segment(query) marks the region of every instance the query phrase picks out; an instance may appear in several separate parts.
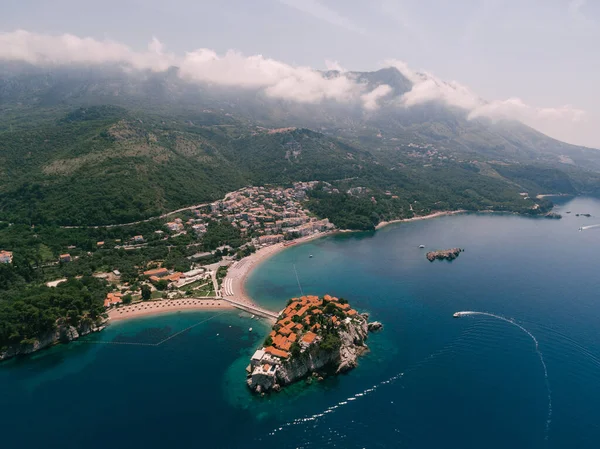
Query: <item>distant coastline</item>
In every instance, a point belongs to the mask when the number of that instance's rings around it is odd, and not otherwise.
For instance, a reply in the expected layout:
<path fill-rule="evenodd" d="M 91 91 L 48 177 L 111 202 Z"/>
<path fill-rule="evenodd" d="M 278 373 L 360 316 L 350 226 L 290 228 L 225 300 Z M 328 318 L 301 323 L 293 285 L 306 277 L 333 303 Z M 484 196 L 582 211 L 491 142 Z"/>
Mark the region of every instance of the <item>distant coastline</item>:
<path fill-rule="evenodd" d="M 435 218 L 437 217 L 467 213 L 467 210 L 456 210 L 454 211 L 442 211 L 422 216 L 417 216 L 410 218 L 393 220 L 389 221 L 383 221 L 378 224 L 375 228 L 377 230 L 382 228 L 391 224 L 397 223 L 417 221 Z"/>

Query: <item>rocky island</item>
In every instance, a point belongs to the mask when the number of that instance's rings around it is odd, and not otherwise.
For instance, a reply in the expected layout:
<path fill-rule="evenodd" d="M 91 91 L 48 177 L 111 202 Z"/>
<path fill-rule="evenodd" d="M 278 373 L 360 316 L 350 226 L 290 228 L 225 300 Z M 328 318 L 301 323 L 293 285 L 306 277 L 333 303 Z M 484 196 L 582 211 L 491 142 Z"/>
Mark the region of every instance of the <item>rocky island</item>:
<path fill-rule="evenodd" d="M 456 259 L 459 255 L 465 249 L 457 248 L 452 248 L 452 249 L 433 251 L 428 252 L 426 255 L 427 259 L 431 262 L 435 260 L 448 260 L 450 261 Z"/>
<path fill-rule="evenodd" d="M 264 393 L 270 390 L 279 391 L 281 387 L 310 376 L 320 379 L 327 374 L 337 374 L 351 369 L 357 366 L 357 358 L 369 349 L 365 343 L 369 330 L 379 330 L 382 326 L 380 322 L 368 323 L 368 314 L 360 314 L 349 305 L 347 301 L 328 295 L 321 298 L 314 296 L 305 296 L 289 300 L 287 307 L 283 310 L 263 346 L 255 352 L 248 367 L 247 386 L 256 393 Z"/>

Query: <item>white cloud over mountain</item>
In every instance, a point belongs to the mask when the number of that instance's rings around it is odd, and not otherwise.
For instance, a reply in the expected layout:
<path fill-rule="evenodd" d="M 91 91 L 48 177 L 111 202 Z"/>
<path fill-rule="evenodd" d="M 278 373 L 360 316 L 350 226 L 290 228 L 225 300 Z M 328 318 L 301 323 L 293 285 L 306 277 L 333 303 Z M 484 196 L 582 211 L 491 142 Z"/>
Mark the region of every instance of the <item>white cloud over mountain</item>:
<path fill-rule="evenodd" d="M 270 97 L 306 103 L 318 103 L 325 100 L 332 100 L 344 103 L 360 102 L 367 111 L 374 111 L 391 93 L 393 88 L 384 84 L 372 89 L 347 72 L 343 72 L 330 76 L 309 67 L 293 66 L 261 55 L 247 56 L 235 51 L 229 51 L 221 55 L 209 49 L 200 48 L 180 56 L 165 51 L 164 47 L 157 39 L 153 39 L 145 51 L 136 51 L 123 44 L 108 40 L 103 41 L 66 34 L 58 36 L 43 35 L 20 30 L 14 32 L 0 33 L 0 60 L 16 60 L 38 65 L 59 64 L 117 64 L 129 69 L 163 71 L 173 66 L 178 66 L 180 76 L 188 81 L 208 83 L 219 85 L 262 89 Z M 517 98 L 510 98 L 506 100 L 484 101 L 465 86 L 453 81 L 447 83 L 430 73 L 413 71 L 403 61 L 389 60 L 385 65 L 395 67 L 413 84 L 412 89 L 397 99 L 401 107 L 411 107 L 435 101 L 466 110 L 469 118 L 487 117 L 493 119 L 516 119 L 531 123 L 566 121 L 576 122 L 584 119 L 585 111 L 569 106 L 543 108 L 532 106 Z M 341 69 L 338 64 L 327 61 L 328 68 Z"/>

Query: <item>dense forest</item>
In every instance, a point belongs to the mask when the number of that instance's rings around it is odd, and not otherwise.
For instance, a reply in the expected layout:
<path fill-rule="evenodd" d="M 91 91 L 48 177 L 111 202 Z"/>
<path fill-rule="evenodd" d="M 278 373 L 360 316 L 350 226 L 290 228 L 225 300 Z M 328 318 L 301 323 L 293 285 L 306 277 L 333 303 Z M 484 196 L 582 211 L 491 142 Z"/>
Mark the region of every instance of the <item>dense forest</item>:
<path fill-rule="evenodd" d="M 242 186 L 271 184 L 288 185 L 296 181 L 327 181 L 343 189 L 364 186 L 377 193 L 389 191 L 405 204 L 417 202 L 422 210 L 445 209 L 485 209 L 522 211 L 525 206 L 517 201 L 519 190 L 528 189 L 537 192 L 558 191 L 577 194 L 580 183 L 572 182 L 573 174 L 540 166 L 502 165 L 495 168 L 494 176 L 488 176 L 476 166 L 453 155 L 427 156 L 426 152 L 372 151 L 305 129 L 287 129 L 270 131 L 241 122 L 224 125 L 200 125 L 188 120 L 160 117 L 108 106 L 94 106 L 74 110 L 25 129 L 0 131 L 0 220 L 31 225 L 99 225 L 137 221 L 182 207 L 215 200 Z M 597 178 L 587 177 L 587 189 L 600 184 Z M 362 221 L 372 219 L 370 209 Z"/>
<path fill-rule="evenodd" d="M 50 331 L 54 330 L 58 322 L 76 326 L 86 321 L 91 324 L 104 313 L 103 303 L 108 287 L 104 281 L 87 276 L 80 279 L 71 279 L 55 288 L 51 288 L 44 286 L 29 286 L 23 289 L 6 291 L 2 293 L 3 299 L 0 303 L 0 348 L 10 344 L 19 343 L 28 343 Z M 0 266 L 0 278 L 11 268 Z"/>

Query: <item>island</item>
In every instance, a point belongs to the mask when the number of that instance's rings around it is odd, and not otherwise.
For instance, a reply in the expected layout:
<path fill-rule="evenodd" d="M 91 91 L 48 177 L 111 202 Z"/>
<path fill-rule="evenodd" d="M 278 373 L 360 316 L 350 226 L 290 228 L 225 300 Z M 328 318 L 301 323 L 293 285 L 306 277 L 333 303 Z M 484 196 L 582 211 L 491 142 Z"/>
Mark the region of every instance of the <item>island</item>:
<path fill-rule="evenodd" d="M 281 313 L 261 348 L 254 353 L 247 368 L 247 385 L 254 392 L 261 394 L 272 390 L 277 392 L 284 386 L 305 378 L 315 378 L 321 380 L 328 374 L 338 374 L 349 370 L 357 366 L 357 357 L 369 350 L 365 343 L 369 330 L 376 331 L 383 326 L 378 322 L 368 323 L 368 314 L 355 311 L 345 299 L 326 295 L 321 298 L 317 296 L 305 296 L 290 299 L 286 307 Z"/>
<path fill-rule="evenodd" d="M 562 217 L 562 215 L 554 212 L 550 212 L 542 216 L 549 219 L 561 219 Z"/>
<path fill-rule="evenodd" d="M 465 249 L 457 248 L 453 248 L 451 249 L 443 250 L 431 251 L 426 254 L 427 259 L 431 262 L 435 260 L 448 260 L 450 261 L 456 259 L 459 255 Z"/>

